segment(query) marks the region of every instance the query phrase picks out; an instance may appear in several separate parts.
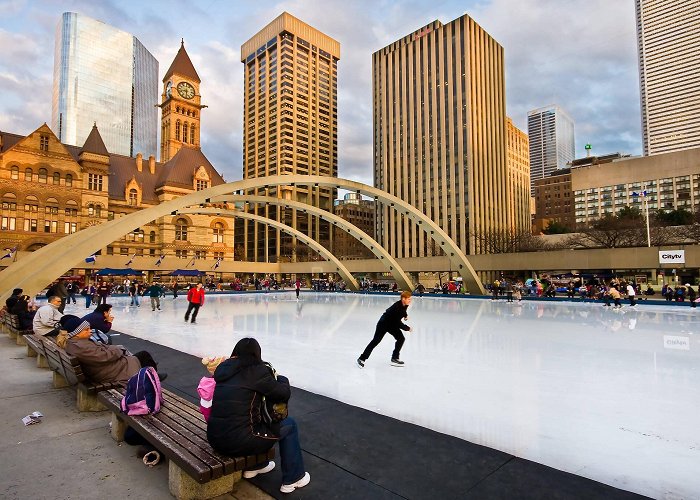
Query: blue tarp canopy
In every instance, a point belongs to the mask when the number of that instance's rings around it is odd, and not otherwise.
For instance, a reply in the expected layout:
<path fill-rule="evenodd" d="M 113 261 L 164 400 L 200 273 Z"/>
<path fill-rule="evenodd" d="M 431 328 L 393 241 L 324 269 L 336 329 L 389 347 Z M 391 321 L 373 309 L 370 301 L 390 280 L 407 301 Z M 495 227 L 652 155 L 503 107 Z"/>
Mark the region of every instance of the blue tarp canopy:
<path fill-rule="evenodd" d="M 143 275 L 143 271 L 138 271 L 131 268 L 119 269 L 109 268 L 105 268 L 100 270 L 95 274 L 101 275 L 124 276 L 139 276 Z"/>
<path fill-rule="evenodd" d="M 206 274 L 205 272 L 194 269 L 192 270 L 177 269 L 168 275 L 173 276 L 186 276 L 193 277 L 200 276 Z"/>

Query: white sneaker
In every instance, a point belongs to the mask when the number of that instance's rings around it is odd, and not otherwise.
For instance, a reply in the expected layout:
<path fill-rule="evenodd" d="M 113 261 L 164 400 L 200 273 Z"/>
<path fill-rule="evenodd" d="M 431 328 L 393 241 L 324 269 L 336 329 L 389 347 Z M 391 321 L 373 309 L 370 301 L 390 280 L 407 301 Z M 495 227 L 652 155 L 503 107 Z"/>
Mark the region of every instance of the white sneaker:
<path fill-rule="evenodd" d="M 301 479 L 294 483 L 289 485 L 282 485 L 279 490 L 283 493 L 292 493 L 295 489 L 305 487 L 310 481 L 310 474 L 306 471 L 305 474 Z"/>
<path fill-rule="evenodd" d="M 259 474 L 263 474 L 267 473 L 271 471 L 275 468 L 275 461 L 269 461 L 268 465 L 261 469 L 256 470 L 244 471 L 243 474 L 243 478 L 248 479 L 254 478 Z"/>

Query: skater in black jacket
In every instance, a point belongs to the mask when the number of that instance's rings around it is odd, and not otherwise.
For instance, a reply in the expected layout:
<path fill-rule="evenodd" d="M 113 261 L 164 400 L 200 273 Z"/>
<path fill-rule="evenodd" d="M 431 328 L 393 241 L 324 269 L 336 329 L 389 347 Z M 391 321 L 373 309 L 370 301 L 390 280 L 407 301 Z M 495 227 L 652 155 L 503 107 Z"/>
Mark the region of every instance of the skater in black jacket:
<path fill-rule="evenodd" d="M 363 352 L 357 360 L 358 367 L 362 368 L 374 349 L 381 341 L 387 332 L 396 339 L 395 347 L 391 359 L 391 364 L 395 366 L 403 366 L 404 362 L 399 359 L 400 355 L 400 351 L 405 341 L 405 338 L 401 330 L 408 331 L 412 329 L 401 321 L 407 318 L 407 309 L 411 301 L 411 291 L 404 291 L 401 295 L 401 299 L 388 308 L 381 317 L 377 325 L 374 336 Z"/>

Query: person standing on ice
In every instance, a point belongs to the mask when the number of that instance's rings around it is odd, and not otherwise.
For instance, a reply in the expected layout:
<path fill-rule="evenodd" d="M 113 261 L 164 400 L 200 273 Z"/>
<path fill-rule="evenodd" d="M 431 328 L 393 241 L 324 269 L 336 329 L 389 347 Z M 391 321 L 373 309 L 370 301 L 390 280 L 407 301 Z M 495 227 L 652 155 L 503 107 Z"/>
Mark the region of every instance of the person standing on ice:
<path fill-rule="evenodd" d="M 402 331 L 411 331 L 411 328 L 402 321 L 408 318 L 407 309 L 411 302 L 411 291 L 405 291 L 401 293 L 401 298 L 386 310 L 382 315 L 376 327 L 374 336 L 363 352 L 357 360 L 358 367 L 362 368 L 374 349 L 381 341 L 387 332 L 396 339 L 395 347 L 391 359 L 392 366 L 404 366 L 404 362 L 400 360 L 400 351 L 405 341 Z"/>
<path fill-rule="evenodd" d="M 300 279 L 298 277 L 295 283 L 295 287 L 296 299 L 299 300 L 300 291 L 301 285 Z"/>
<path fill-rule="evenodd" d="M 203 305 L 204 301 L 205 292 L 201 282 L 194 287 L 190 288 L 187 295 L 187 299 L 189 303 L 188 308 L 185 315 L 185 322 L 189 321 L 190 313 L 192 313 L 191 323 L 196 323 L 196 319 L 198 312 L 199 308 Z"/>

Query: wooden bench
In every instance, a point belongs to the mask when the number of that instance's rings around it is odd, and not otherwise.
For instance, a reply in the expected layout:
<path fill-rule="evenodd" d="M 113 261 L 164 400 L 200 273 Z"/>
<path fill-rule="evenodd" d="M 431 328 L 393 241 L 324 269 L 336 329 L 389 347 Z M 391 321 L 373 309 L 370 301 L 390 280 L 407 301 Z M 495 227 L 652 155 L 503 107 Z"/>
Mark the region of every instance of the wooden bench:
<path fill-rule="evenodd" d="M 32 329 L 24 329 L 20 328 L 19 316 L 15 314 L 8 313 L 5 315 L 6 321 L 6 327 L 11 338 L 16 339 L 16 345 L 26 345 L 24 338 L 25 335 L 30 335 L 34 333 Z"/>
<path fill-rule="evenodd" d="M 181 500 L 208 499 L 231 492 L 235 483 L 241 479 L 242 471 L 267 462 L 274 457 L 274 447 L 268 453 L 253 456 L 232 458 L 219 454 L 212 449 L 207 440 L 206 431 L 207 425 L 197 406 L 171 392 L 162 389 L 164 402 L 159 413 L 152 415 L 130 416 L 121 412 L 120 405 L 125 389 L 99 392 L 98 398 L 112 413 L 111 434 L 116 441 L 122 441 L 127 426 L 132 428 L 168 458 L 169 462 L 169 488 L 172 495 Z"/>
<path fill-rule="evenodd" d="M 37 357 L 37 367 L 42 368 L 49 368 L 46 356 L 46 353 L 43 341 L 43 337 L 35 334 L 25 335 L 24 339 L 27 345 L 27 357 Z"/>
<path fill-rule="evenodd" d="M 102 411 L 106 409 L 97 399 L 97 394 L 101 391 L 123 386 L 118 383 L 95 383 L 88 380 L 83 372 L 78 358 L 69 354 L 55 343 L 51 338 L 45 336 L 42 340 L 46 361 L 53 372 L 53 388 L 61 388 L 71 386 L 77 386 L 77 407 L 79 411 Z"/>

